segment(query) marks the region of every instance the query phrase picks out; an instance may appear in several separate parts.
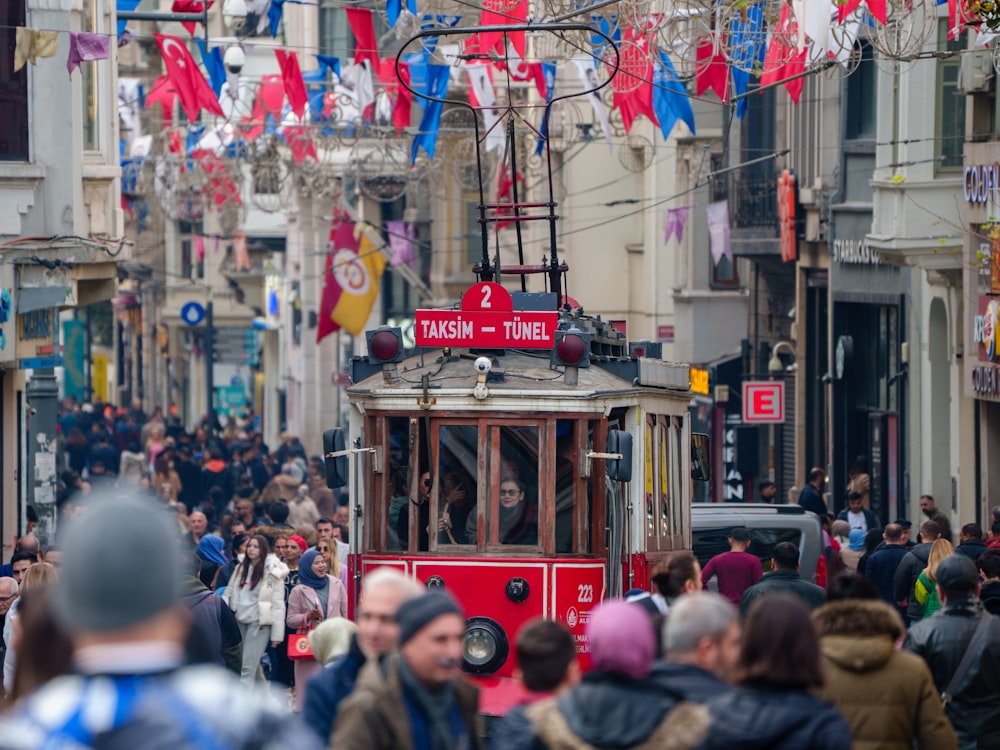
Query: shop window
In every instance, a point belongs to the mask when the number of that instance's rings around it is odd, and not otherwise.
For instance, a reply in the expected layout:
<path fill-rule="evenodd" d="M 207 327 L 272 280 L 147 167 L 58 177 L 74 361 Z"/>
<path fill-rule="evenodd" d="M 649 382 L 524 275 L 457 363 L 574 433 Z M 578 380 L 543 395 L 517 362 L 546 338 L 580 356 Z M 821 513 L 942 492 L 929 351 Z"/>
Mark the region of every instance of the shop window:
<path fill-rule="evenodd" d="M 13 62 L 16 45 L 16 27 L 25 26 L 26 20 L 24 0 L 8 0 L 0 5 L 0 49 L 4 50 L 0 58 L 0 161 L 27 161 L 29 155 L 28 88 L 28 65 L 17 72 L 13 72 Z"/>

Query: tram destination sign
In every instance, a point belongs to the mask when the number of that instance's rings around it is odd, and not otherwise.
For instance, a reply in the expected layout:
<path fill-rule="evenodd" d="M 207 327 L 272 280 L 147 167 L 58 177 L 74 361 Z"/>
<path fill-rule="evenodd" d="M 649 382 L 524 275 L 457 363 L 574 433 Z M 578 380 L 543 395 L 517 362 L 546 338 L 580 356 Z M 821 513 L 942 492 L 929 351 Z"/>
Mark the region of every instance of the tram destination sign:
<path fill-rule="evenodd" d="M 418 347 L 523 348 L 552 349 L 559 318 L 556 311 L 514 311 L 511 294 L 500 283 L 482 282 L 473 285 L 464 292 L 459 310 L 417 309 L 415 315 L 416 324 L 415 342 Z"/>

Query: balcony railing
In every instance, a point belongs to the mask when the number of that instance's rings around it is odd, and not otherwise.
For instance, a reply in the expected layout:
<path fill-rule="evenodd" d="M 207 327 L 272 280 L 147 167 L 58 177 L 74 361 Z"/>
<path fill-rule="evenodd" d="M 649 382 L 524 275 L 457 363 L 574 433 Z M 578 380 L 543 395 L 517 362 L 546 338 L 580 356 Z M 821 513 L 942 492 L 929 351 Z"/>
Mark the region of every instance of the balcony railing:
<path fill-rule="evenodd" d="M 734 230 L 745 229 L 758 230 L 755 234 L 759 234 L 759 230 L 771 230 L 777 237 L 779 228 L 777 206 L 777 178 L 772 176 L 766 178 L 746 179 L 740 174 L 731 174 L 728 189 L 730 219 Z"/>

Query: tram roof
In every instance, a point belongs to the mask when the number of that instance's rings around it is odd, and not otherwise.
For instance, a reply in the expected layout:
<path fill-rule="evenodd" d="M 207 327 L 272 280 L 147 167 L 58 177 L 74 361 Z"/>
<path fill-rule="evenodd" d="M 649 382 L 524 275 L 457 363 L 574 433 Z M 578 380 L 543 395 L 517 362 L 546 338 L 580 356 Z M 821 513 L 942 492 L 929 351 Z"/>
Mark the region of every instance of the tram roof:
<path fill-rule="evenodd" d="M 684 365 L 642 358 L 609 362 L 592 362 L 590 366 L 577 368 L 577 384 L 568 384 L 564 369 L 550 366 L 550 351 L 507 350 L 486 352 L 454 349 L 447 359 L 439 348 L 410 356 L 397 364 L 398 382 L 387 383 L 384 371 L 378 371 L 348 387 L 347 391 L 354 398 L 372 397 L 377 399 L 403 397 L 412 408 L 414 398 L 421 396 L 423 375 L 427 375 L 430 395 L 439 400 L 447 399 L 451 408 L 459 406 L 483 407 L 498 399 L 539 398 L 547 396 L 565 401 L 569 393 L 580 399 L 647 394 L 689 399 L 688 383 L 689 367 Z M 471 393 L 480 378 L 473 363 L 481 356 L 489 357 L 493 364 L 486 383 L 490 395 L 484 400 L 476 400 Z M 657 376 L 656 388 L 642 384 L 642 378 L 626 377 L 632 370 Z"/>

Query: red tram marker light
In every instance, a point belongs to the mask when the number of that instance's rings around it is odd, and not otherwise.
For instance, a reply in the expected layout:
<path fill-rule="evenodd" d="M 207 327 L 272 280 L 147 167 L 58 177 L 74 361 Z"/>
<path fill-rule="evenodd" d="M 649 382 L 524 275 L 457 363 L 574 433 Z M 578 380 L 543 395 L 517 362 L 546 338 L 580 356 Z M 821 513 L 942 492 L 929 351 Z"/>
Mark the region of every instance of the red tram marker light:
<path fill-rule="evenodd" d="M 397 327 L 384 326 L 366 332 L 367 346 L 369 354 L 369 359 L 372 364 L 386 364 L 400 362 L 403 358 L 403 345 L 401 329 Z"/>
<path fill-rule="evenodd" d="M 552 364 L 559 366 L 572 367 L 589 367 L 590 361 L 590 335 L 577 328 L 555 332 L 555 345 L 552 357 Z"/>

